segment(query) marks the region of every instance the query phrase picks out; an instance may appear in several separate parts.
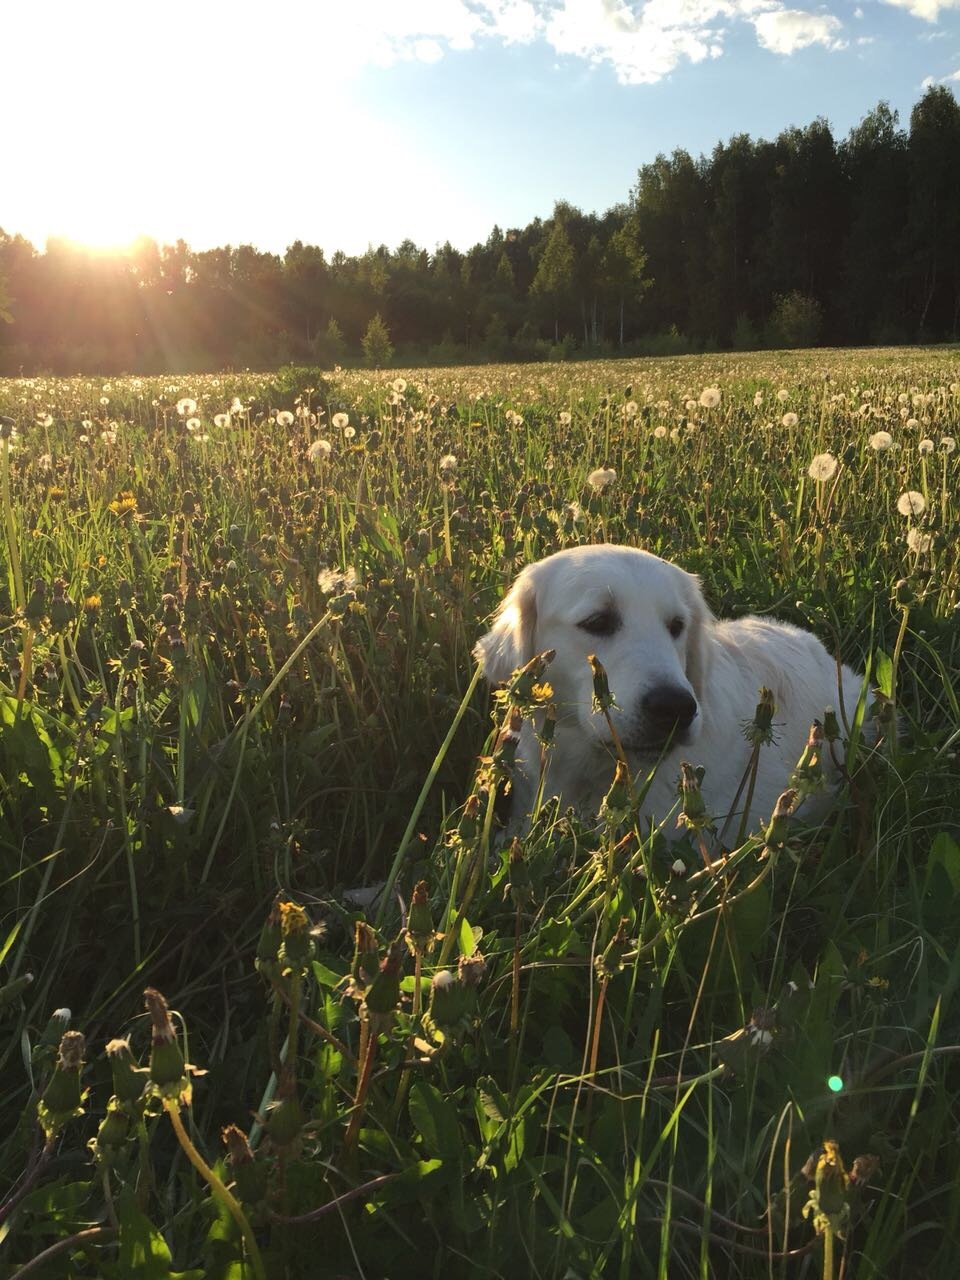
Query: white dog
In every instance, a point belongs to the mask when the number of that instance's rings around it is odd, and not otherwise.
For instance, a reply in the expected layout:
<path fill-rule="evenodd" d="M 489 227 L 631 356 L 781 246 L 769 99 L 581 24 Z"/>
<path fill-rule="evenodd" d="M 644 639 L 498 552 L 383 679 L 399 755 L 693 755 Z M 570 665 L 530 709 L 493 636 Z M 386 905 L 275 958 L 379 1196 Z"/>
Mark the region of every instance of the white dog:
<path fill-rule="evenodd" d="M 610 730 L 603 714 L 592 707 L 593 677 L 587 654 L 597 654 L 619 708 L 609 713 L 632 768 L 641 781 L 661 761 L 644 803 L 644 816 L 661 822 L 678 808 L 677 782 L 683 758 L 705 767 L 702 791 L 708 813 L 734 833 L 740 825 L 743 800 L 729 816 L 752 752 L 742 728 L 754 715 L 761 686 L 771 689 L 775 700 L 774 741 L 761 747 L 747 830 L 767 821 L 804 748 L 812 722 L 840 704 L 852 723 L 863 680 L 846 666 L 839 681 L 837 664 L 815 636 L 787 623 L 753 616 L 718 623 L 708 611 L 696 577 L 648 552 L 623 546 L 599 545 L 564 550 L 524 569 L 501 604 L 492 627 L 473 651 L 490 682 L 499 683 L 538 653 L 554 648 L 556 655 L 544 676 L 553 688 L 558 713 L 554 745 L 549 752 L 544 794 L 594 814 L 611 782 L 615 760 Z M 514 788 L 513 821 L 522 823 L 531 810 L 538 783 L 541 753 L 534 725 L 525 719 L 517 755 L 518 776 Z M 824 811 L 826 796 L 807 800 L 804 815 Z M 677 834 L 672 820 L 663 827 L 667 837 Z"/>

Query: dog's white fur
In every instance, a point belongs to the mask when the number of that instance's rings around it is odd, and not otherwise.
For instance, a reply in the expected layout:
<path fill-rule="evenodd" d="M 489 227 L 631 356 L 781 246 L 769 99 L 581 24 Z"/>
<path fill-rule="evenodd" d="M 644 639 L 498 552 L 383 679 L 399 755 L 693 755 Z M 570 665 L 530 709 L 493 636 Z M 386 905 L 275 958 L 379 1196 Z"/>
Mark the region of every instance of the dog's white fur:
<path fill-rule="evenodd" d="M 734 621 L 716 621 L 705 604 L 697 577 L 648 552 L 623 546 L 599 545 L 563 550 L 523 569 L 500 606 L 491 629 L 473 651 L 489 680 L 497 684 L 538 653 L 554 648 L 556 655 L 546 673 L 558 710 L 555 744 L 549 753 L 544 794 L 594 814 L 611 782 L 615 760 L 611 736 L 603 714 L 592 709 L 593 678 L 586 656 L 594 652 L 605 667 L 619 709 L 610 713 L 635 774 L 641 780 L 661 761 L 644 803 L 643 816 L 661 821 L 677 809 L 677 781 L 681 759 L 705 766 L 702 791 L 708 811 L 722 829 L 747 767 L 751 749 L 741 730 L 753 717 L 761 685 L 770 689 L 775 697 L 774 742 L 761 748 L 748 829 L 767 821 L 801 754 L 813 721 L 842 704 L 851 722 L 863 687 L 861 677 L 844 665 L 840 682 L 836 663 L 816 637 L 788 623 L 751 616 Z M 517 755 L 518 777 L 514 785 L 513 822 L 523 826 L 535 798 L 541 755 L 533 724 L 525 719 Z M 644 710 L 643 699 L 655 689 L 696 698 L 696 714 L 684 733 L 675 729 L 665 751 L 663 731 Z M 827 808 L 828 795 L 808 799 L 802 812 L 811 817 Z M 727 830 L 739 825 L 742 799 Z M 611 634 L 596 634 L 597 619 L 602 630 L 620 622 Z M 672 820 L 662 828 L 668 837 L 677 833 Z M 578 625 L 593 620 L 594 634 Z"/>

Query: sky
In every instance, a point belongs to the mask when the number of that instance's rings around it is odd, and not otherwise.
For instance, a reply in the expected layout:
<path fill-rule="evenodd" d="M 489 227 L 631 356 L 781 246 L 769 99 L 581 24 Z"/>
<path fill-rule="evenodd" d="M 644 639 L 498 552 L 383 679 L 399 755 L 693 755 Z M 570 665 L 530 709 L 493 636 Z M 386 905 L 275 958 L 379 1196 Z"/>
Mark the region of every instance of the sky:
<path fill-rule="evenodd" d="M 641 165 L 678 147 L 699 155 L 737 132 L 763 138 L 824 115 L 841 138 L 882 98 L 899 111 L 903 124 L 927 85 L 943 82 L 960 95 L 960 0 L 528 0 L 85 0 L 0 0 L 0 87 L 5 121 L 0 190 L 0 228 L 43 246 L 51 234 L 110 248 L 144 234 L 166 243 L 182 238 L 195 249 L 245 242 L 279 254 L 296 239 L 352 254 L 408 238 L 431 250 L 448 239 L 461 250 L 486 237 L 495 223 L 504 229 L 549 215 L 557 198 L 597 213 L 627 199 Z"/>

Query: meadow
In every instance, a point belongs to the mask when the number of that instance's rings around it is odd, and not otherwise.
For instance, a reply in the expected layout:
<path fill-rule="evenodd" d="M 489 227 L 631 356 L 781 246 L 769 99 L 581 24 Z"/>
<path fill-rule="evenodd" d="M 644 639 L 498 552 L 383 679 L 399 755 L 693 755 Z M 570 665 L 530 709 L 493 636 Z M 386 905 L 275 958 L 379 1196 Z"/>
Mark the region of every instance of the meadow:
<path fill-rule="evenodd" d="M 445 369 L 0 381 L 0 1110 L 0 1275 L 48 1277 L 427 1277 L 759 1277 L 954 1276 L 960 1224 L 960 808 L 960 508 L 960 353 L 906 348 Z M 687 835 L 669 847 L 621 794 L 598 822 L 545 805 L 522 842 L 497 838 L 496 795 L 509 785 L 511 759 L 503 719 L 549 693 L 520 678 L 494 703 L 476 673 L 470 650 L 516 569 L 558 548 L 600 540 L 641 546 L 698 573 L 716 614 L 768 613 L 808 627 L 870 679 L 865 711 L 876 753 L 828 720 L 825 745 L 848 778 L 836 810 L 818 827 L 797 818 L 738 834 L 721 865 L 704 866 L 694 805 Z M 763 751 L 762 711 L 742 707 L 744 731 Z M 793 781 L 815 789 L 820 765 L 807 758 Z"/>

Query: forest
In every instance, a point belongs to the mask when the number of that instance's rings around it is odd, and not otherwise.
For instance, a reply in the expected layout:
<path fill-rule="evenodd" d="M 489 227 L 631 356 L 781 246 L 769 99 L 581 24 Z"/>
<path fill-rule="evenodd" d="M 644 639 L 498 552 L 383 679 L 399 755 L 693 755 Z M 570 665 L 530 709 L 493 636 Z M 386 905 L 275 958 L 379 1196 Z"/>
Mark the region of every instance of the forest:
<path fill-rule="evenodd" d="M 824 118 L 785 130 L 771 142 L 738 134 L 697 159 L 680 149 L 642 166 L 625 201 L 599 215 L 558 200 L 551 215 L 520 228 L 493 228 L 486 240 L 463 252 L 446 243 L 430 251 L 409 241 L 351 256 L 296 240 L 281 257 L 246 244 L 194 251 L 182 240 L 170 245 L 143 238 L 122 252 L 106 253 L 54 238 L 41 251 L 17 233 L 0 230 L 0 374 L 149 373 L 276 367 L 286 363 L 452 363 L 736 349 L 947 342 L 960 332 L 960 107 L 948 87 L 927 88 L 905 127 L 883 101 L 840 141 Z"/>

